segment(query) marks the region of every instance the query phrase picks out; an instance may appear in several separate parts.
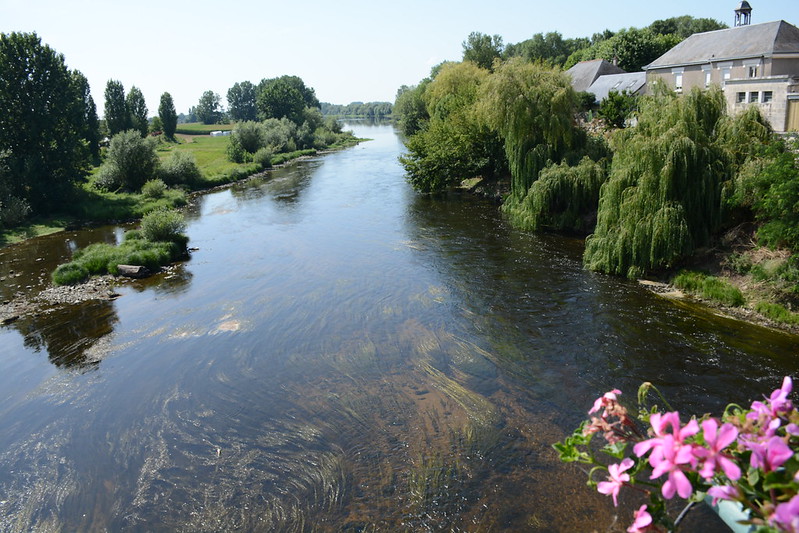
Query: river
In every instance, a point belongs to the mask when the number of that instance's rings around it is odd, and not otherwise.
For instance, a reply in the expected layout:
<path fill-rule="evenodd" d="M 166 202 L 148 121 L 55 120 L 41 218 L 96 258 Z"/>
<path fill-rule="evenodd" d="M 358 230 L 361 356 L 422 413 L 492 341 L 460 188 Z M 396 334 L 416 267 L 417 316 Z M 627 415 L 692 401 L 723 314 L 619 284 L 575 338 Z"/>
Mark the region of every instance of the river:
<path fill-rule="evenodd" d="M 468 196 L 426 197 L 412 192 L 397 161 L 403 145 L 390 125 L 354 124 L 355 134 L 373 139 L 356 147 L 304 161 L 228 189 L 199 197 L 186 213 L 192 257 L 172 272 L 120 286 L 117 300 L 74 304 L 0 328 L 0 531 L 623 531 L 639 502 L 634 494 L 623 495 L 621 508 L 587 488 L 583 471 L 560 463 L 551 447 L 582 420 L 596 395 L 620 387 L 632 398 L 641 381 L 653 381 L 683 413 L 719 412 L 730 401 L 745 404 L 780 385 L 782 375 L 795 374 L 799 338 L 719 316 L 699 306 L 667 300 L 629 281 L 588 272 L 581 267 L 582 241 L 516 231 L 503 221 L 496 204 Z M 43 274 L 87 242 L 119 240 L 121 227 L 52 235 L 0 251 L 4 296 L 44 285 Z M 688 530 L 724 531 L 710 511 L 692 512 Z"/>

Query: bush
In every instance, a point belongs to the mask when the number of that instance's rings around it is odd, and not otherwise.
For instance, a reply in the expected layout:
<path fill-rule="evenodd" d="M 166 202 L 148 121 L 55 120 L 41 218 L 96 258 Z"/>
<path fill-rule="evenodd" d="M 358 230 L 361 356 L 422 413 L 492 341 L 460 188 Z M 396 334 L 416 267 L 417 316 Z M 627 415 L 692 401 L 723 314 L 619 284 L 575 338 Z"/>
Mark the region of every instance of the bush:
<path fill-rule="evenodd" d="M 237 136 L 231 136 L 226 149 L 226 153 L 228 160 L 234 163 L 240 163 L 238 164 L 249 162 L 251 155 L 243 149 Z"/>
<path fill-rule="evenodd" d="M 272 159 L 273 155 L 272 151 L 268 148 L 264 147 L 259 149 L 253 156 L 253 162 L 257 164 L 261 169 L 271 168 L 272 164 Z"/>
<path fill-rule="evenodd" d="M 145 240 L 153 242 L 159 241 L 168 242 L 186 242 L 186 237 L 182 234 L 186 229 L 186 224 L 182 215 L 178 211 L 163 209 L 159 209 L 148 214 L 143 217 L 141 223 L 141 234 Z"/>
<path fill-rule="evenodd" d="M 85 280 L 89 277 L 88 271 L 83 267 L 76 263 L 72 262 L 58 266 L 51 276 L 52 280 L 55 285 L 69 285 L 79 283 Z"/>
<path fill-rule="evenodd" d="M 162 179 L 166 184 L 171 186 L 183 184 L 190 184 L 195 183 L 201 180 L 202 176 L 201 172 L 197 164 L 195 156 L 193 153 L 182 151 L 174 151 L 166 162 L 163 163 L 160 174 Z"/>
<path fill-rule="evenodd" d="M 637 97 L 626 92 L 619 93 L 615 91 L 610 91 L 608 95 L 600 104 L 598 114 L 604 121 L 608 127 L 623 128 L 625 124 L 625 120 L 630 117 L 637 108 Z"/>
<path fill-rule="evenodd" d="M 167 187 L 165 183 L 160 179 L 155 179 L 146 182 L 142 187 L 141 193 L 146 197 L 151 198 L 162 198 Z"/>
<path fill-rule="evenodd" d="M 156 140 L 152 138 L 142 138 L 139 132 L 135 130 L 128 130 L 114 136 L 111 140 L 106 160 L 95 181 L 95 185 L 99 188 L 109 190 L 115 190 L 119 188 L 125 188 L 129 190 L 139 190 L 144 183 L 155 176 L 159 167 L 159 159 L 156 153 Z"/>
<path fill-rule="evenodd" d="M 31 205 L 24 199 L 13 196 L 9 196 L 5 201 L 0 202 L 0 227 L 13 227 L 22 223 L 31 211 Z"/>
<path fill-rule="evenodd" d="M 253 154 L 261 148 L 266 147 L 266 128 L 263 123 L 252 121 L 246 121 L 238 124 L 232 133 L 231 137 L 236 137 L 242 149 L 246 152 Z"/>

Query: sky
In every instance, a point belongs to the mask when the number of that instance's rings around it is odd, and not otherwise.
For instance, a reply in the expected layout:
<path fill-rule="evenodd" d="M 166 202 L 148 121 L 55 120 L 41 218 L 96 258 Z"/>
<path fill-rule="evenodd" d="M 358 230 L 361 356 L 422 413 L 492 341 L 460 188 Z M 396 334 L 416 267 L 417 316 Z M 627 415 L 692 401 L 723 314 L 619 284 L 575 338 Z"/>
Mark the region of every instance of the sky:
<path fill-rule="evenodd" d="M 559 31 L 564 37 L 588 37 L 603 30 L 646 26 L 655 20 L 684 15 L 710 17 L 732 26 L 738 0 L 547 0 L 404 0 L 391 2 L 355 0 L 300 1 L 248 0 L 135 0 L 0 0 L 0 32 L 36 32 L 42 41 L 64 56 L 69 68 L 79 70 L 88 78 L 99 113 L 103 114 L 105 85 L 110 78 L 122 82 L 127 92 L 134 85 L 144 93 L 150 116 L 156 115 L 161 93 L 170 92 L 178 112 L 187 112 L 207 89 L 219 94 L 225 106 L 227 90 L 235 83 L 292 74 L 301 77 L 323 103 L 345 104 L 355 101 L 393 101 L 399 86 L 415 84 L 428 75 L 431 67 L 445 60 L 461 60 L 462 43 L 472 31 L 501 36 L 506 44 L 520 42 L 539 32 Z M 753 24 L 782 19 L 799 26 L 799 0 L 751 0 Z"/>

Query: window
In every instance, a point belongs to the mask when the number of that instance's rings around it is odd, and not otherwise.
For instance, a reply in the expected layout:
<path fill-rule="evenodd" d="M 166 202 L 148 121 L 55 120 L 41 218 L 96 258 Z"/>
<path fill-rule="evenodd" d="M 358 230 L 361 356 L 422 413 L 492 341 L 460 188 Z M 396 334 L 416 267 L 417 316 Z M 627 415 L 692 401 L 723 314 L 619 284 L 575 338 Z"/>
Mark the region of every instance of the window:
<path fill-rule="evenodd" d="M 683 72 L 681 71 L 679 72 L 675 72 L 675 90 L 678 92 L 682 92 L 683 86 Z"/>
<path fill-rule="evenodd" d="M 749 102 L 752 103 L 758 103 L 759 101 L 759 92 L 755 91 L 749 93 Z"/>
<path fill-rule="evenodd" d="M 701 67 L 704 74 L 705 84 L 705 88 L 707 88 L 711 85 L 712 79 L 712 66 L 710 65 L 705 65 Z"/>
<path fill-rule="evenodd" d="M 754 78 L 758 77 L 758 66 L 749 66 L 748 69 L 748 77 L 750 78 Z"/>
<path fill-rule="evenodd" d="M 763 93 L 762 102 L 764 103 L 768 103 L 772 102 L 773 98 L 773 92 L 771 91 L 764 91 Z"/>
<path fill-rule="evenodd" d="M 736 97 L 736 103 L 744 103 L 746 100 L 746 93 L 744 92 L 737 92 Z"/>
<path fill-rule="evenodd" d="M 710 70 L 705 70 L 705 86 L 706 88 L 710 86 L 711 82 L 711 77 L 712 71 Z"/>
<path fill-rule="evenodd" d="M 722 78 L 725 82 L 731 78 L 731 68 L 725 68 L 723 69 L 722 70 Z"/>

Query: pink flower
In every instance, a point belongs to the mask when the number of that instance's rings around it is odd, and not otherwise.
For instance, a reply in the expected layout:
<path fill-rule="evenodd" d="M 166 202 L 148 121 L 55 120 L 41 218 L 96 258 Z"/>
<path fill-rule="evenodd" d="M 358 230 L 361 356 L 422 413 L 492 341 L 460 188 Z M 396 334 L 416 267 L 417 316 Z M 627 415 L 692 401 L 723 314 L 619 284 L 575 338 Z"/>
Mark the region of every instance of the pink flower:
<path fill-rule="evenodd" d="M 750 458 L 750 463 L 753 468 L 761 468 L 765 472 L 770 472 L 775 470 L 782 466 L 785 462 L 793 456 L 793 451 L 780 437 L 774 436 L 765 441 L 759 442 L 747 442 L 743 444 L 752 451 Z"/>
<path fill-rule="evenodd" d="M 775 389 L 765 403 L 758 401 L 753 402 L 751 406 L 753 412 L 747 413 L 747 418 L 755 420 L 765 420 L 777 418 L 780 414 L 789 412 L 792 408 L 792 402 L 787 398 L 792 390 L 792 379 L 788 376 L 786 376 L 780 389 Z M 773 420 L 768 424 L 770 428 L 774 420 Z"/>
<path fill-rule="evenodd" d="M 625 482 L 629 482 L 630 478 L 628 474 L 623 473 L 634 465 L 633 459 L 626 458 L 619 464 L 612 464 L 608 466 L 609 476 L 609 481 L 599 482 L 597 486 L 598 492 L 608 495 L 612 495 L 615 507 L 617 504 L 617 496 L 621 488 Z"/>
<path fill-rule="evenodd" d="M 606 393 L 601 397 L 596 399 L 591 410 L 589 410 L 588 414 L 591 414 L 595 412 L 598 412 L 601 408 L 606 407 L 613 402 L 617 401 L 617 395 L 621 394 L 621 390 L 615 389 Z"/>
<path fill-rule="evenodd" d="M 678 411 L 663 414 L 659 413 L 652 414 L 650 418 L 650 422 L 653 431 L 656 437 L 651 439 L 645 440 L 638 443 L 634 446 L 634 453 L 640 457 L 644 455 L 651 450 L 655 450 L 663 445 L 662 438 L 667 435 L 672 435 L 676 443 L 681 444 L 688 437 L 694 435 L 699 432 L 699 427 L 696 421 L 692 420 L 682 428 Z M 670 427 L 672 432 L 667 432 Z"/>
<path fill-rule="evenodd" d="M 717 504 L 718 500 L 736 500 L 740 497 L 740 493 L 738 487 L 728 486 L 713 486 L 706 492 L 713 498 L 712 502 L 713 506 Z"/>
<path fill-rule="evenodd" d="M 647 511 L 647 505 L 642 505 L 638 510 L 634 512 L 634 522 L 627 530 L 628 533 L 644 533 L 652 523 L 652 517 Z"/>
<path fill-rule="evenodd" d="M 777 526 L 782 531 L 794 533 L 799 533 L 799 495 L 795 495 L 790 501 L 777 505 L 774 513 L 769 520 L 770 524 Z"/>
<path fill-rule="evenodd" d="M 697 447 L 693 449 L 694 455 L 704 461 L 699 474 L 706 479 L 711 479 L 716 471 L 721 468 L 730 480 L 738 480 L 741 475 L 740 469 L 729 457 L 722 453 L 725 448 L 735 441 L 738 435 L 737 429 L 731 423 L 725 423 L 719 430 L 717 420 L 709 419 L 702 422 L 703 433 L 707 448 Z"/>
<path fill-rule="evenodd" d="M 649 463 L 654 468 L 650 479 L 655 479 L 667 473 L 669 478 L 664 482 L 661 492 L 666 499 L 672 498 L 676 492 L 681 498 L 688 498 L 694 490 L 682 469 L 681 465 L 689 464 L 694 460 L 692 446 L 678 444 L 672 435 L 666 435 L 662 440 L 662 445 L 650 455 Z"/>

